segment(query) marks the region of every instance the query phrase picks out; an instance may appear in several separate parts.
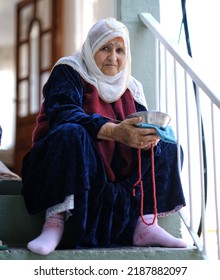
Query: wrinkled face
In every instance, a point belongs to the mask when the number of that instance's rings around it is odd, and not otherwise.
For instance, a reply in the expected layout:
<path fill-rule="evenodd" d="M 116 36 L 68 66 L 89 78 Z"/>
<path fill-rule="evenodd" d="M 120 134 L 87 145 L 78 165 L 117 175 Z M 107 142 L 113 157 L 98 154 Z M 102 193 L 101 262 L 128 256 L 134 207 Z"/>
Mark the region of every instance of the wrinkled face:
<path fill-rule="evenodd" d="M 94 57 L 96 63 L 98 67 L 102 72 L 104 74 L 109 76 L 113 76 L 120 72 L 123 68 L 125 64 L 126 60 L 126 58 L 125 47 L 123 38 L 119 37 L 109 41 L 100 48 L 96 53 Z"/>

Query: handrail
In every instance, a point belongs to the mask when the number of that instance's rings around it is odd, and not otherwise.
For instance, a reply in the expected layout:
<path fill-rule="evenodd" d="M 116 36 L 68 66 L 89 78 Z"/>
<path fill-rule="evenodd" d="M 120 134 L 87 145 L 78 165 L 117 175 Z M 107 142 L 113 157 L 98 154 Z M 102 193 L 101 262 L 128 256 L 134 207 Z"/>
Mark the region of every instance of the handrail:
<path fill-rule="evenodd" d="M 148 28 L 175 58 L 182 67 L 187 70 L 188 73 L 191 77 L 196 83 L 209 97 L 216 106 L 220 109 L 220 100 L 212 91 L 203 81 L 205 81 L 197 73 L 199 72 L 192 63 L 191 57 L 185 54 L 180 52 L 174 45 L 173 43 L 167 40 L 168 36 L 156 19 L 149 13 L 142 13 L 139 15 L 141 20 Z"/>
<path fill-rule="evenodd" d="M 154 36 L 159 45 L 163 45 L 165 53 L 164 64 L 165 62 L 165 95 L 166 99 L 165 104 L 167 109 L 168 96 L 167 95 L 167 50 L 173 59 L 174 84 L 176 115 L 177 145 L 180 146 L 179 123 L 179 100 L 179 95 L 177 83 L 177 67 L 176 62 L 178 62 L 184 72 L 185 97 L 186 107 L 185 113 L 186 131 L 184 132 L 187 138 L 188 162 L 188 172 L 189 198 L 189 207 L 190 215 L 189 219 L 183 210 L 180 211 L 180 216 L 189 232 L 197 248 L 203 255 L 204 259 L 208 259 L 208 255 L 207 250 L 205 206 L 204 200 L 205 196 L 204 189 L 204 180 L 203 175 L 206 170 L 206 165 L 205 168 L 202 160 L 203 156 L 202 141 L 203 137 L 201 133 L 202 127 L 201 129 L 202 116 L 200 95 L 207 96 L 209 100 L 206 105 L 208 107 L 210 102 L 211 114 L 210 121 L 212 132 L 209 136 L 209 142 L 212 146 L 213 155 L 208 154 L 210 164 L 210 157 L 212 157 L 211 167 L 212 165 L 214 181 L 211 185 L 214 191 L 216 218 L 217 245 L 218 255 L 218 259 L 220 259 L 220 248 L 219 215 L 218 204 L 219 204 L 217 192 L 218 192 L 217 185 L 217 162 L 215 154 L 217 140 L 216 142 L 217 136 L 214 132 L 215 122 L 219 117 L 214 118 L 214 109 L 217 109 L 220 115 L 220 101 L 219 99 L 206 84 L 193 63 L 193 59 L 185 53 L 181 53 L 177 46 L 168 40 L 168 36 L 161 26 L 151 14 L 147 13 L 140 13 L 140 19 L 143 23 Z M 196 110 L 197 120 L 197 137 L 199 150 L 198 153 L 198 160 L 200 172 L 200 178 L 199 185 L 201 186 L 200 190 L 201 200 L 201 224 L 203 232 L 201 241 L 200 236 L 196 232 L 194 228 L 193 210 L 195 203 L 192 196 L 192 189 L 193 191 L 191 180 L 192 171 L 191 166 L 191 158 L 195 151 L 191 151 L 190 144 L 192 140 L 189 128 L 189 114 L 188 110 L 189 106 L 187 78 L 189 76 L 195 85 L 196 95 L 196 101 L 197 105 Z"/>

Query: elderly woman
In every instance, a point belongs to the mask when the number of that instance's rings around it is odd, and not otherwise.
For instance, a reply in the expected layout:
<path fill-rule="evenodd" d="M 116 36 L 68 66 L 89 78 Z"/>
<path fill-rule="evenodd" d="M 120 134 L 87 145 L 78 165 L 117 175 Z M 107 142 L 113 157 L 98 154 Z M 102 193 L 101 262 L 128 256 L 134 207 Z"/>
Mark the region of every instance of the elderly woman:
<path fill-rule="evenodd" d="M 141 117 L 125 118 L 129 115 L 147 108 L 142 86 L 131 74 L 131 60 L 129 34 L 125 25 L 111 17 L 99 21 L 92 27 L 80 51 L 69 57 L 61 58 L 53 68 L 49 78 L 43 89 L 44 100 L 37 121 L 37 125 L 33 133 L 33 147 L 25 157 L 23 161 L 22 173 L 23 183 L 23 194 L 28 211 L 32 214 L 42 211 L 46 212 L 45 222 L 41 234 L 35 239 L 28 243 L 27 248 L 33 252 L 44 255 L 51 253 L 59 244 L 66 229 L 64 225 L 68 219 L 69 230 L 71 227 L 71 248 L 126 245 L 144 246 L 186 247 L 186 243 L 182 240 L 170 235 L 157 224 L 157 216 L 163 216 L 177 211 L 184 206 L 185 202 L 177 166 L 177 149 L 176 144 L 168 143 L 160 139 L 154 128 L 141 128 L 136 125 L 141 122 Z M 156 194 L 153 190 L 152 171 L 152 149 L 154 153 L 154 161 L 156 188 Z M 141 180 L 138 181 L 140 169 L 141 158 Z"/>

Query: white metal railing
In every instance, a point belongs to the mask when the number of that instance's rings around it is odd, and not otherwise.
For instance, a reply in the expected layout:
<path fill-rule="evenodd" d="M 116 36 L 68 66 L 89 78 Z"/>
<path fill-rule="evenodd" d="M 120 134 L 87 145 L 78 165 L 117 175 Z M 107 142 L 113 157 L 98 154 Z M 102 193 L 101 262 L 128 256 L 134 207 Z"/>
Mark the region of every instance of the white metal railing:
<path fill-rule="evenodd" d="M 219 147 L 220 137 L 217 132 L 218 128 L 217 126 L 220 119 L 220 101 L 217 96 L 213 93 L 199 74 L 193 62 L 193 59 L 186 54 L 181 52 L 179 47 L 168 40 L 168 37 L 160 24 L 148 13 L 141 13 L 140 18 L 150 32 L 154 35 L 156 42 L 157 57 L 156 61 L 159 61 L 159 67 L 154 67 L 160 71 L 155 75 L 159 75 L 160 93 L 160 109 L 170 114 L 172 118 L 172 123 L 176 133 L 178 146 L 183 146 L 185 157 L 184 166 L 181 172 L 182 179 L 187 202 L 187 206 L 180 211 L 180 215 L 188 231 L 190 238 L 201 253 L 205 259 L 220 259 L 220 213 L 219 209 L 220 195 L 217 187 L 220 186 L 220 173 L 216 173 L 220 168 L 220 160 L 217 155 L 220 155 Z"/>

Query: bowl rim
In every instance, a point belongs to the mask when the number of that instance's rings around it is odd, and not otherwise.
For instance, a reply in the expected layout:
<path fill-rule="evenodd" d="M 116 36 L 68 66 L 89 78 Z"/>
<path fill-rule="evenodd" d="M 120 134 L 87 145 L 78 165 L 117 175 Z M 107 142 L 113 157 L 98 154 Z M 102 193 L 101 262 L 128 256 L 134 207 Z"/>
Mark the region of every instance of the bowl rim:
<path fill-rule="evenodd" d="M 152 113 L 158 113 L 167 117 L 168 119 L 166 126 L 167 125 L 170 123 L 171 119 L 170 115 L 169 115 L 166 113 L 161 111 L 155 110 L 150 110 L 152 111 L 145 110 L 147 111 L 143 110 L 145 111 L 139 111 L 128 115 L 126 118 L 138 117 L 139 116 L 148 115 Z M 140 124 L 143 123 L 147 123 L 145 122 L 140 122 Z M 151 124 L 153 124 L 152 122 Z"/>

